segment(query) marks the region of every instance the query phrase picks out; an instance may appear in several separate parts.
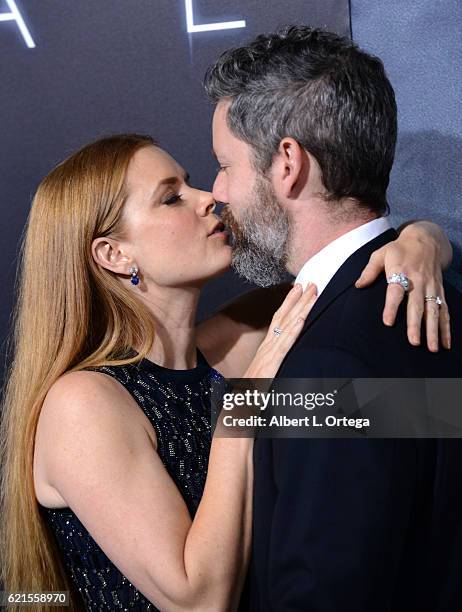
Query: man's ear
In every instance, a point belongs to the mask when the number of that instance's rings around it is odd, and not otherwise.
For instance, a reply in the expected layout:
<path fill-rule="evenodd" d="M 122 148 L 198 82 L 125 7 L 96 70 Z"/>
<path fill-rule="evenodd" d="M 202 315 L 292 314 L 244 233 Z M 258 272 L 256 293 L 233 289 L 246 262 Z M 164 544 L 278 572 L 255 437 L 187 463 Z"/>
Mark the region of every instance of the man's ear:
<path fill-rule="evenodd" d="M 301 145 L 293 138 L 286 137 L 282 139 L 279 145 L 277 154 L 274 159 L 272 173 L 276 192 L 281 196 L 285 198 L 292 199 L 298 197 L 306 184 L 309 173 L 310 165 L 309 157 Z"/>
<path fill-rule="evenodd" d="M 128 269 L 132 264 L 132 261 L 123 250 L 120 244 L 117 240 L 107 237 L 95 238 L 92 244 L 92 255 L 96 263 L 105 268 L 113 272 L 121 274 L 129 274 Z"/>

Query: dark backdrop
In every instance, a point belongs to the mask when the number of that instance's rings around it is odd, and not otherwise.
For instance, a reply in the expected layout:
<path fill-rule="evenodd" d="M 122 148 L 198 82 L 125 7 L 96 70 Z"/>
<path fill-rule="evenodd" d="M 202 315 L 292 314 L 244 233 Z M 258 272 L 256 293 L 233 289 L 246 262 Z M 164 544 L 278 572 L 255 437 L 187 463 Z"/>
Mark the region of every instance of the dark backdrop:
<path fill-rule="evenodd" d="M 351 34 L 348 0 L 291 0 L 287 2 L 256 0 L 189 0 L 195 31 L 209 23 L 216 29 L 231 21 L 245 21 L 245 27 L 188 32 L 187 0 L 15 0 L 0 0 L 0 20 L 12 14 L 16 6 L 20 14 L 16 20 L 0 21 L 0 50 L 1 82 L 0 105 L 2 128 L 0 143 L 1 201 L 1 253 L 0 280 L 2 291 L 0 310 L 0 341 L 4 340 L 11 310 L 18 243 L 34 192 L 41 178 L 59 161 L 82 145 L 98 136 L 116 132 L 133 131 L 152 134 L 190 173 L 194 185 L 210 189 L 216 166 L 211 154 L 210 126 L 212 110 L 201 89 L 205 68 L 226 48 L 240 44 L 260 33 L 288 23 L 306 23 L 331 29 L 346 35 Z M 200 307 L 202 316 L 245 287 L 231 272 L 206 288 Z M 28 32 L 20 31 L 20 16 Z"/>
<path fill-rule="evenodd" d="M 0 224 L 1 266 L 0 343 L 5 339 L 13 296 L 13 284 L 19 240 L 37 183 L 58 161 L 91 139 L 108 133 L 130 131 L 150 133 L 188 169 L 196 186 L 210 188 L 216 167 L 211 154 L 210 122 L 212 110 L 203 94 L 201 82 L 206 67 L 226 48 L 242 43 L 257 34 L 288 23 L 305 23 L 328 28 L 343 34 L 350 34 L 350 9 L 353 40 L 380 56 L 384 62 L 398 97 L 400 135 L 390 191 L 391 205 L 395 221 L 424 216 L 443 224 L 455 247 L 455 266 L 451 277 L 462 286 L 456 272 L 462 270 L 462 123 L 459 104 L 462 98 L 462 3 L 458 0 L 418 0 L 305 0 L 290 0 L 284 3 L 271 0 L 191 0 L 194 27 L 187 27 L 187 0 L 15 0 L 0 0 L 1 135 L 0 142 L 1 220 Z M 207 286 L 200 307 L 201 317 L 246 287 L 231 273 Z M 197 31 L 204 25 L 231 21 L 245 21 L 245 28 Z M 16 20 L 4 20 L 17 8 Z M 20 16 L 24 19 L 23 34 L 20 29 Z"/>
<path fill-rule="evenodd" d="M 462 292 L 462 10 L 462 0 L 385 0 L 351 0 L 352 38 L 361 46 L 382 58 L 397 95 L 399 122 L 398 146 L 389 193 L 392 215 L 396 221 L 425 217 L 442 225 L 448 234 L 454 247 L 454 263 L 448 277 Z"/>

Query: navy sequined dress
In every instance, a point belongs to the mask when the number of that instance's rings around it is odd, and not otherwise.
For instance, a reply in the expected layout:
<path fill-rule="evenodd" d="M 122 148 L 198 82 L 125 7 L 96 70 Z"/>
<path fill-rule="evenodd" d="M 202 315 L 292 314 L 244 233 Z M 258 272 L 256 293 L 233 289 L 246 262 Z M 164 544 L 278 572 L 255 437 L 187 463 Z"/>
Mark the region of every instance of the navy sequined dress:
<path fill-rule="evenodd" d="M 157 437 L 157 451 L 165 467 L 181 493 L 193 518 L 202 495 L 206 478 L 211 439 L 210 399 L 213 386 L 221 384 L 222 376 L 208 365 L 202 355 L 198 352 L 198 366 L 190 370 L 173 370 L 161 367 L 146 359 L 135 365 L 92 368 L 115 378 L 128 390 L 151 422 Z M 41 511 L 55 538 L 71 581 L 80 593 L 86 610 L 112 612 L 118 610 L 140 612 L 153 612 L 158 609 L 139 592 L 108 558 L 70 508 L 51 509 L 41 506 Z"/>

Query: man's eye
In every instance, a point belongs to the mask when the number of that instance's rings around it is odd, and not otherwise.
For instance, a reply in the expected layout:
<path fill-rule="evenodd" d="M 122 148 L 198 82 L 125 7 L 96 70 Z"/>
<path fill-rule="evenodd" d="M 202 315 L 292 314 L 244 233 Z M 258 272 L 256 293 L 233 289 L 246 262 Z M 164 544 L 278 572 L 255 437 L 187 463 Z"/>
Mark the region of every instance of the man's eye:
<path fill-rule="evenodd" d="M 182 194 L 177 194 L 170 196 L 168 199 L 164 200 L 163 204 L 168 205 L 174 204 L 182 200 Z"/>

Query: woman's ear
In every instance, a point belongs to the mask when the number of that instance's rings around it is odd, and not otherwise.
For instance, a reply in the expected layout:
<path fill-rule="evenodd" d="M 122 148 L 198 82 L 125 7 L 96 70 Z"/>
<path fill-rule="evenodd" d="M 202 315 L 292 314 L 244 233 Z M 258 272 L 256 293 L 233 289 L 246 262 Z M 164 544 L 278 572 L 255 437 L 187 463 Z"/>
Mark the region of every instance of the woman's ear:
<path fill-rule="evenodd" d="M 285 137 L 279 144 L 278 151 L 273 163 L 273 170 L 272 174 L 275 188 L 277 193 L 284 198 L 291 199 L 297 198 L 305 186 L 309 174 L 310 162 L 309 157 L 301 145 L 293 138 Z"/>
<path fill-rule="evenodd" d="M 120 243 L 116 240 L 108 237 L 95 238 L 92 244 L 92 255 L 95 262 L 101 266 L 113 272 L 121 274 L 129 274 L 128 269 L 132 263 L 131 258 L 127 256 L 121 247 Z"/>

